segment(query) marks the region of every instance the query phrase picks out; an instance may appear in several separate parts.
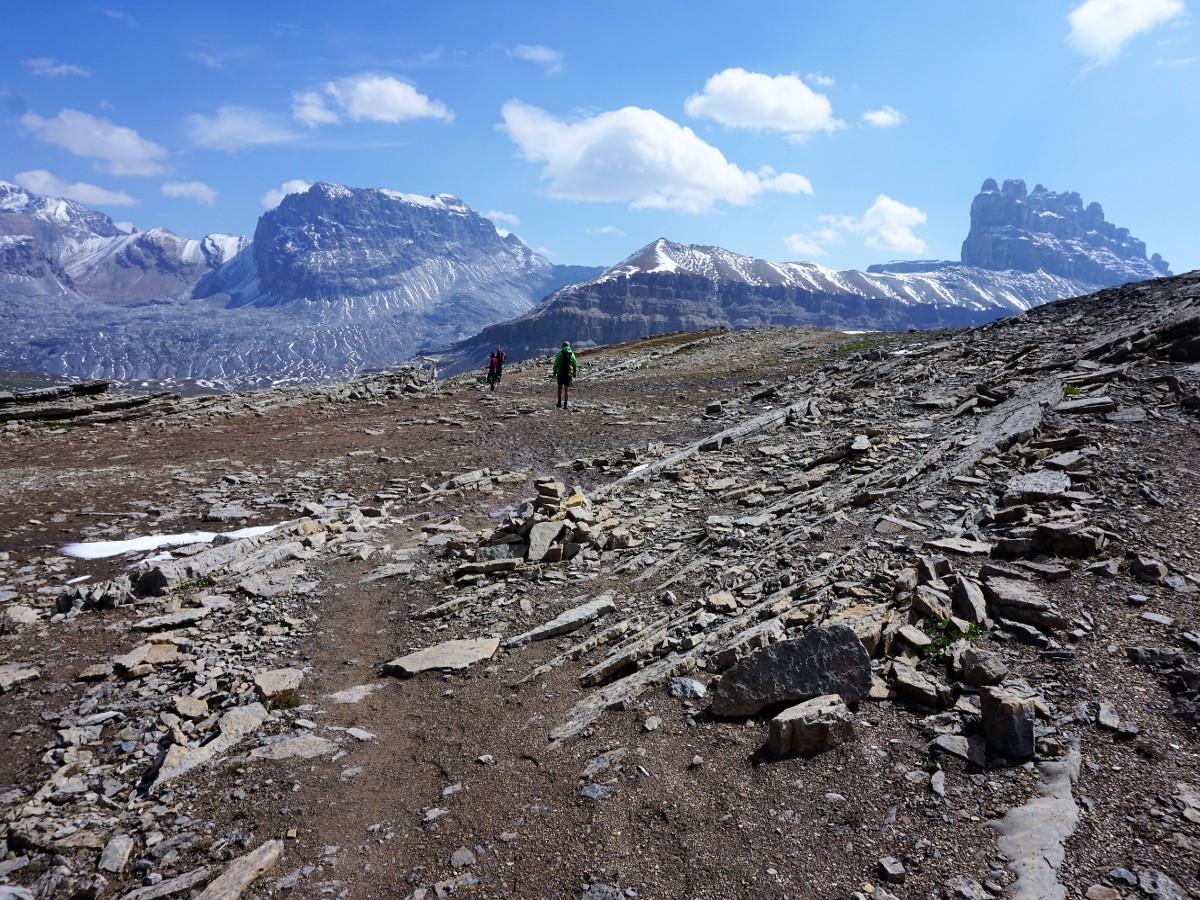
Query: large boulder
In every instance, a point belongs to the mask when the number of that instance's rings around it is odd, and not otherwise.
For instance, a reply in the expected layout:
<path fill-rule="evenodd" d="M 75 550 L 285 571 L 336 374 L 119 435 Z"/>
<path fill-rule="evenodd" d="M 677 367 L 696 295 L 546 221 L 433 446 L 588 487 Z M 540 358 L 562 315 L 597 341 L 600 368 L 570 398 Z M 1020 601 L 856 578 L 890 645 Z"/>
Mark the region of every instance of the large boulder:
<path fill-rule="evenodd" d="M 714 694 L 711 712 L 721 716 L 752 715 L 766 707 L 780 703 L 801 701 L 828 694 L 838 694 L 845 703 L 856 703 L 868 695 L 871 687 L 870 658 L 854 631 L 845 625 L 811 627 L 798 638 L 785 640 L 755 650 L 731 667 L 722 677 Z"/>

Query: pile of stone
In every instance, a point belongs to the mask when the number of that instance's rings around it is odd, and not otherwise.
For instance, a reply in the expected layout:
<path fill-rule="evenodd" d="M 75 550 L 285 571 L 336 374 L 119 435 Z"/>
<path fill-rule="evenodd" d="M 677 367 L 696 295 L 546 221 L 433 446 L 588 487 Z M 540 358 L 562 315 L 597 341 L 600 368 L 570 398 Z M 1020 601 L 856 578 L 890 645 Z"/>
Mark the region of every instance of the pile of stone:
<path fill-rule="evenodd" d="M 188 774 L 239 753 L 258 760 L 343 756 L 367 736 L 322 726 L 295 708 L 304 668 L 278 665 L 309 632 L 323 595 L 313 571 L 321 557 L 360 543 L 390 519 L 366 516 L 356 507 L 284 523 L 263 536 L 177 548 L 172 559 L 153 559 L 108 582 L 64 588 L 54 602 L 53 616 L 5 626 L 23 629 L 65 621 L 100 607 L 124 612 L 131 646 L 107 661 L 81 667 L 74 677 L 85 689 L 66 711 L 42 716 L 56 726 L 56 736 L 43 757 L 49 768 L 42 783 L 3 794 L 4 847 L 21 854 L 0 863 L 4 876 L 36 864 L 45 871 L 30 888 L 36 896 L 97 896 L 109 883 L 138 878 L 144 885 L 125 896 L 150 900 L 209 886 L 200 897 L 236 897 L 273 865 L 283 849 L 279 840 L 258 844 L 253 833 L 213 834 L 188 815 L 195 792 Z M 0 694 L 38 687 L 42 667 L 24 662 L 0 665 Z M 178 869 L 202 843 L 209 863 L 185 872 Z"/>

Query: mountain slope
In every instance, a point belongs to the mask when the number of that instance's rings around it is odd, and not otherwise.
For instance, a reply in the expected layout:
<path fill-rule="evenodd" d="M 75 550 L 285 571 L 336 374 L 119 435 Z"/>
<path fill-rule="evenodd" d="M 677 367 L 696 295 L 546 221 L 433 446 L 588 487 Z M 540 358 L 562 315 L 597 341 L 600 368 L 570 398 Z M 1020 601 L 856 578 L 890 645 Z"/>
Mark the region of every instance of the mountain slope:
<path fill-rule="evenodd" d="M 813 263 L 774 263 L 735 254 L 721 248 L 679 245 L 661 238 L 589 282 L 563 288 L 529 313 L 511 321 L 491 326 L 470 340 L 455 345 L 444 354 L 448 372 L 473 368 L 497 343 L 510 350 L 514 359 L 549 353 L 566 339 L 581 347 L 626 341 L 664 332 L 763 326 L 809 326 L 846 329 L 893 330 L 970 325 L 1028 309 L 1046 302 L 1095 290 L 1097 286 L 1043 272 L 992 271 L 947 263 L 927 272 L 884 272 L 834 271 Z"/>

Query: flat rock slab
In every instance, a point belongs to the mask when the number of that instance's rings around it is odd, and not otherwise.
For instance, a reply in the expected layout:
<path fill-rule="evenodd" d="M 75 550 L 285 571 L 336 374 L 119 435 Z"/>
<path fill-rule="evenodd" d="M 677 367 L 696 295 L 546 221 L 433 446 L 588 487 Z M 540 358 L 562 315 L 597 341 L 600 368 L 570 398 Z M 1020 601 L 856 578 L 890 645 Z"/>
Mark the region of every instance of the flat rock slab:
<path fill-rule="evenodd" d="M 312 735 L 296 735 L 252 750 L 248 755 L 251 759 L 281 760 L 286 759 L 309 759 L 321 756 L 331 756 L 337 752 L 338 746 L 331 741 Z"/>
<path fill-rule="evenodd" d="M 928 549 L 953 552 L 968 555 L 976 555 L 989 556 L 993 548 L 992 544 L 959 537 L 950 537 L 926 541 L 923 546 Z"/>
<path fill-rule="evenodd" d="M 845 703 L 855 703 L 868 696 L 871 686 L 870 658 L 855 632 L 845 624 L 810 628 L 798 638 L 781 641 L 755 650 L 733 665 L 722 677 L 714 694 L 712 712 L 720 716 L 753 715 L 765 707 L 778 703 L 805 700 L 828 694 L 838 694 Z"/>
<path fill-rule="evenodd" d="M 565 522 L 559 521 L 541 522 L 534 524 L 529 534 L 529 542 L 527 556 L 528 562 L 538 562 L 545 558 L 551 545 L 561 534 L 565 526 Z"/>
<path fill-rule="evenodd" d="M 366 684 L 352 687 L 327 695 L 331 702 L 337 704 L 356 704 L 382 688 L 383 684 Z"/>
<path fill-rule="evenodd" d="M 274 866 L 283 853 L 283 842 L 279 840 L 270 840 L 265 842 L 257 849 L 233 861 L 228 868 L 199 894 L 197 900 L 236 900 L 241 897 L 242 893 Z"/>
<path fill-rule="evenodd" d="M 158 631 L 189 627 L 197 623 L 208 616 L 213 611 L 205 606 L 174 613 L 151 617 L 133 624 L 132 629 L 142 631 Z"/>
<path fill-rule="evenodd" d="M 1007 482 L 1004 493 L 1004 502 L 1008 505 L 1031 503 L 1058 498 L 1071 490 L 1072 485 L 1070 477 L 1064 471 L 1040 470 L 1015 476 Z"/>
<path fill-rule="evenodd" d="M 34 680 L 40 677 L 40 671 L 36 668 L 18 663 L 0 664 L 0 695 L 20 685 Z"/>
<path fill-rule="evenodd" d="M 1069 414 L 1107 413 L 1117 410 L 1117 403 L 1112 398 L 1105 396 L 1096 396 L 1062 402 L 1054 407 L 1054 412 Z"/>
<path fill-rule="evenodd" d="M 293 668 L 283 668 L 264 672 L 255 677 L 254 682 L 260 693 L 266 700 L 286 693 L 298 690 L 303 681 L 304 674 L 301 670 Z"/>
<path fill-rule="evenodd" d="M 462 670 L 477 662 L 492 658 L 500 647 L 500 638 L 478 638 L 453 640 L 405 655 L 384 664 L 382 670 L 384 674 L 408 677 L 429 670 Z"/>
<path fill-rule="evenodd" d="M 1079 775 L 1080 755 L 1077 747 L 1073 747 L 1063 759 L 1039 764 L 1041 780 L 1037 786 L 1039 796 L 1016 808 L 1009 810 L 1003 819 L 990 823 L 998 830 L 997 849 L 1010 860 L 1008 867 L 1017 877 L 1009 895 L 1016 900 L 1064 900 L 1067 896 L 1066 889 L 1058 882 L 1057 872 L 1065 857 L 1064 843 L 1075 831 L 1079 822 L 1079 811 L 1072 794 L 1072 785 Z"/>
<path fill-rule="evenodd" d="M 605 596 L 563 612 L 554 619 L 523 634 L 515 636 L 506 642 L 507 647 L 518 647 L 528 643 L 547 639 L 574 631 L 610 612 L 616 608 L 611 596 Z"/>

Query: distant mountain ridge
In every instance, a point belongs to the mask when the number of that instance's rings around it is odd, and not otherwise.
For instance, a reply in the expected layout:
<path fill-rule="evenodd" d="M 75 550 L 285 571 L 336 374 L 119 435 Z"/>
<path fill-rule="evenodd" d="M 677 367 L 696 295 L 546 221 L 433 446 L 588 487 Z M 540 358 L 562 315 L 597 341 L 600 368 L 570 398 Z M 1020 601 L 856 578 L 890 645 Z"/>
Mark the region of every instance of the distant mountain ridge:
<path fill-rule="evenodd" d="M 912 260 L 841 273 L 810 262 L 768 262 L 714 247 L 656 240 L 609 269 L 554 265 L 451 195 L 424 196 L 319 183 L 261 215 L 253 240 L 220 233 L 192 241 L 161 228 L 127 235 L 106 216 L 72 201 L 35 195 L 0 181 L 0 367 L 65 375 L 136 380 L 184 379 L 228 387 L 342 377 L 370 369 L 391 367 L 443 347 L 449 370 L 481 367 L 491 345 L 504 344 L 513 360 L 552 351 L 566 338 L 583 347 L 676 330 L 806 325 L 851 329 L 901 329 L 972 324 L 1106 286 L 1166 273 L 1166 264 L 1127 232 L 1106 222 L 1097 203 L 1085 208 L 1076 193 L 1057 194 L 1010 180 L 1000 189 L 990 178 L 974 201 L 963 263 Z"/>
<path fill-rule="evenodd" d="M 424 351 L 471 334 L 493 322 L 516 316 L 565 283 L 594 275 L 599 268 L 555 266 L 451 195 L 425 197 L 383 189 L 361 189 L 323 183 L 289 196 L 260 218 L 253 240 L 218 234 L 191 242 L 162 229 L 125 235 L 108 217 L 68 200 L 37 197 L 0 181 L 0 364 L 18 369 L 129 380 L 190 379 L 232 386 L 342 377 L 368 369 L 395 366 Z"/>
<path fill-rule="evenodd" d="M 852 329 L 886 330 L 974 325 L 1058 299 L 1091 293 L 1104 287 L 1171 274 L 1159 255 L 1147 261 L 1144 244 L 1105 220 L 1099 203 L 1084 208 L 1077 193 L 1053 194 L 1040 185 L 1030 195 L 1020 180 L 1006 181 L 1002 190 L 989 178 L 972 203 L 971 229 L 963 247 L 963 262 L 930 260 L 893 262 L 869 267 L 867 271 L 835 271 L 811 262 L 773 262 L 741 255 L 718 247 L 678 244 L 663 238 L 647 245 L 589 282 L 565 287 L 519 318 L 490 326 L 474 338 L 456 344 L 445 351 L 449 371 L 473 368 L 491 345 L 504 345 L 515 359 L 551 353 L 566 339 L 580 347 L 626 341 L 668 331 L 765 326 L 807 326 Z"/>

